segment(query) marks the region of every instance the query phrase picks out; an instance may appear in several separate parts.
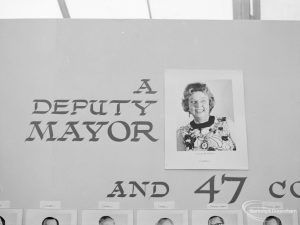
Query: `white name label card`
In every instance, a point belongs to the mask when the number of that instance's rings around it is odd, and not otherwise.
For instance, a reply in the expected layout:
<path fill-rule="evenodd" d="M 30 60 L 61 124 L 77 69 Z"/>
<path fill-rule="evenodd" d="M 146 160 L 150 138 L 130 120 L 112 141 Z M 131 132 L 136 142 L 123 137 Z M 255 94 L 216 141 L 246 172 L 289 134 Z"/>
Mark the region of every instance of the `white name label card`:
<path fill-rule="evenodd" d="M 61 201 L 40 201 L 40 208 L 43 209 L 61 209 Z"/>
<path fill-rule="evenodd" d="M 229 207 L 229 205 L 225 203 L 212 203 L 207 205 L 207 209 L 228 209 Z"/>
<path fill-rule="evenodd" d="M 154 209 L 174 209 L 175 207 L 175 202 L 173 201 L 161 201 L 159 202 L 154 202 Z"/>
<path fill-rule="evenodd" d="M 120 202 L 109 202 L 99 201 L 98 204 L 98 208 L 101 209 L 120 209 Z"/>
<path fill-rule="evenodd" d="M 10 208 L 10 201 L 0 201 L 0 208 L 3 209 Z"/>

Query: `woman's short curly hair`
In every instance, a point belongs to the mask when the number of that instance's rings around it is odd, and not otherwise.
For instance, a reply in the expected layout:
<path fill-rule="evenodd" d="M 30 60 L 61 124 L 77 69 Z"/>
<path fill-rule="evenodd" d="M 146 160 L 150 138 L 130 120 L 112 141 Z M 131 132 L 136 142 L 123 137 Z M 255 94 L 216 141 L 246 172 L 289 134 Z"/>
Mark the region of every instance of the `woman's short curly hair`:
<path fill-rule="evenodd" d="M 196 82 L 198 83 L 191 83 L 187 85 L 185 89 L 183 94 L 182 105 L 184 111 L 187 112 L 189 111 L 189 97 L 195 92 L 199 91 L 204 93 L 208 96 L 209 100 L 209 106 L 210 112 L 211 112 L 215 105 L 215 100 L 213 95 L 207 85 L 204 83 Z"/>

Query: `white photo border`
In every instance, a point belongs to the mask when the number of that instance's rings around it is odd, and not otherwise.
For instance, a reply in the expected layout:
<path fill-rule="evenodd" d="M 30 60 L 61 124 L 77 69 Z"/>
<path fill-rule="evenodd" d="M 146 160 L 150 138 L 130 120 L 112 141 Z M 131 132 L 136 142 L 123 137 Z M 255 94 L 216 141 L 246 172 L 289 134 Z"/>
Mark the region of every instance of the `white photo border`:
<path fill-rule="evenodd" d="M 220 216 L 228 214 L 233 214 L 237 216 L 237 224 L 234 225 L 239 225 L 243 224 L 243 217 L 242 210 L 232 210 L 224 209 L 220 210 L 216 209 L 208 209 L 206 210 L 192 210 L 192 214 L 191 219 L 192 217 L 191 225 L 203 225 L 207 225 L 207 222 L 204 224 L 199 223 L 199 221 L 196 221 L 198 216 L 205 215 L 209 215 L 209 217 L 214 216 Z M 208 219 L 210 218 L 206 218 L 204 219 Z"/>
<path fill-rule="evenodd" d="M 17 218 L 17 223 L 14 225 L 22 225 L 22 221 L 23 211 L 22 209 L 0 209 L 0 216 L 4 214 L 16 214 Z"/>
<path fill-rule="evenodd" d="M 292 222 L 292 224 L 290 225 L 298 225 L 298 213 L 296 209 L 295 210 L 281 209 L 283 210 L 273 209 L 268 210 L 268 209 L 265 211 L 271 211 L 273 212 L 263 213 L 259 213 L 248 215 L 250 214 L 246 213 L 247 220 L 247 224 L 252 225 L 258 225 L 262 224 L 263 220 L 261 221 L 258 219 L 261 218 L 257 215 L 264 215 L 263 218 L 270 216 L 282 217 L 282 215 L 287 215 L 291 216 Z M 264 211 L 263 209 L 262 211 Z M 284 222 L 283 224 L 285 224 Z M 281 219 L 282 221 L 282 218 Z"/>
<path fill-rule="evenodd" d="M 30 219 L 36 214 L 46 214 L 42 217 L 54 216 L 55 218 L 55 215 L 61 215 L 68 214 L 71 216 L 71 220 L 69 225 L 77 225 L 77 210 L 75 209 L 27 209 L 25 212 L 25 221 L 24 225 L 33 225 L 30 223 Z"/>
<path fill-rule="evenodd" d="M 248 170 L 248 162 L 247 143 L 246 126 L 245 111 L 243 75 L 241 71 L 227 70 L 166 70 L 165 73 L 165 136 L 165 169 L 221 169 L 244 170 Z M 183 90 L 176 90 L 176 85 L 181 84 L 184 80 L 187 84 L 193 82 L 215 81 L 216 80 L 232 80 L 232 90 L 234 118 L 234 127 L 238 137 L 235 141 L 237 147 L 237 151 L 184 151 L 178 152 L 177 149 L 176 131 L 178 128 L 176 125 L 177 115 L 173 111 L 175 104 L 174 97 L 174 92 L 180 92 L 182 97 Z"/>
<path fill-rule="evenodd" d="M 93 209 L 89 210 L 82 210 L 81 213 L 81 224 L 84 225 L 89 225 L 85 223 L 87 219 L 89 213 L 90 214 L 96 214 L 100 216 L 109 215 L 107 216 L 114 215 L 126 215 L 127 217 L 127 224 L 125 225 L 133 225 L 133 210 L 129 210 L 111 209 Z"/>
<path fill-rule="evenodd" d="M 187 225 L 189 224 L 188 217 L 188 210 L 167 209 L 166 209 L 151 209 L 147 210 L 137 210 L 136 213 L 136 225 L 144 225 L 146 224 L 142 224 L 140 220 L 144 216 L 142 215 L 149 214 L 147 215 L 151 214 L 154 216 L 160 215 L 155 220 L 158 218 L 167 217 L 171 214 L 178 215 L 182 216 L 182 220 L 183 220 L 181 225 Z M 153 224 L 155 224 L 154 222 Z"/>

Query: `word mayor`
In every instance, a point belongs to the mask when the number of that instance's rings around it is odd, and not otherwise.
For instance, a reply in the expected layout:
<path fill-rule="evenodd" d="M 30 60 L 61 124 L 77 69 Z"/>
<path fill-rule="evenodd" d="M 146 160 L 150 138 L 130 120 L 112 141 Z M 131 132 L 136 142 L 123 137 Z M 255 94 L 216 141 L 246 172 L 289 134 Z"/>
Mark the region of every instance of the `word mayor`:
<path fill-rule="evenodd" d="M 128 140 L 132 142 L 138 142 L 142 137 L 155 143 L 158 139 L 152 136 L 153 125 L 152 122 L 143 120 L 135 121 L 129 123 L 122 120 L 107 121 L 107 118 L 117 117 L 121 115 L 125 116 L 129 114 L 134 114 L 128 112 L 128 108 L 133 108 L 131 112 L 136 112 L 138 116 L 142 118 L 146 115 L 153 104 L 158 102 L 154 100 L 96 100 L 76 99 L 72 100 L 66 99 L 57 99 L 52 101 L 45 99 L 33 99 L 34 109 L 32 113 L 40 118 L 42 116 L 54 118 L 56 120 L 46 121 L 40 120 L 32 121 L 30 122 L 31 130 L 29 136 L 24 140 L 27 141 L 41 140 L 48 141 L 80 141 L 87 140 L 91 142 L 95 142 L 100 140 L 100 136 L 106 133 L 110 140 L 121 142 Z M 61 120 L 56 121 L 57 116 L 66 115 L 68 119 L 80 113 L 87 113 L 89 117 L 96 118 L 106 118 L 106 120 L 102 121 L 95 120 L 85 121 L 73 120 L 61 124 Z M 153 91 L 150 86 L 147 79 L 143 79 L 142 84 L 137 90 L 132 93 L 137 94 L 144 93 L 146 96 L 157 93 Z M 79 118 L 83 117 L 81 114 Z"/>

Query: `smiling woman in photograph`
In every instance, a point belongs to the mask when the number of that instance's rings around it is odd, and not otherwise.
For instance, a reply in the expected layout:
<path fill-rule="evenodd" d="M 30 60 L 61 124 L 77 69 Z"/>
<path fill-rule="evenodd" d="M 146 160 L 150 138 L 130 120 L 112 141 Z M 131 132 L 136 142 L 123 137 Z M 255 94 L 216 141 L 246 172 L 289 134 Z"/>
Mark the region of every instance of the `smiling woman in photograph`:
<path fill-rule="evenodd" d="M 177 131 L 177 151 L 198 151 L 196 150 L 205 151 L 235 151 L 236 147 L 231 132 L 232 122 L 225 117 L 218 117 L 211 115 L 211 113 L 215 105 L 215 98 L 205 83 L 191 83 L 186 86 L 183 95 L 182 104 L 183 110 L 193 117 L 193 119 L 189 124 L 180 127 Z"/>

